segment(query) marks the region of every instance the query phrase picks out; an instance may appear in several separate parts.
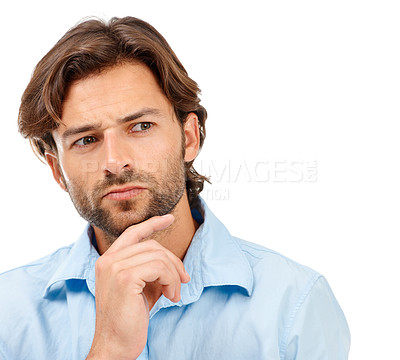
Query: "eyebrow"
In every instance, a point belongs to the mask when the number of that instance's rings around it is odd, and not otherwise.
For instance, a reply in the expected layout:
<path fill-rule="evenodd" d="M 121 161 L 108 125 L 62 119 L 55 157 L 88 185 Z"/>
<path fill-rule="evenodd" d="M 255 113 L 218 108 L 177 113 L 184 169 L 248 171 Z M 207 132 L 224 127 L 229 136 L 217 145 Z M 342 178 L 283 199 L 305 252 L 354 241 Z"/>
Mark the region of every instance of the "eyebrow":
<path fill-rule="evenodd" d="M 146 115 L 154 115 L 159 117 L 163 116 L 159 109 L 152 108 L 145 108 L 126 116 L 123 118 L 117 120 L 117 124 L 123 124 L 127 122 L 136 120 Z M 90 124 L 74 127 L 68 129 L 62 134 L 62 138 L 64 141 L 68 138 L 75 135 L 91 131 L 97 130 L 101 128 L 101 123 L 97 123 L 95 124 Z"/>

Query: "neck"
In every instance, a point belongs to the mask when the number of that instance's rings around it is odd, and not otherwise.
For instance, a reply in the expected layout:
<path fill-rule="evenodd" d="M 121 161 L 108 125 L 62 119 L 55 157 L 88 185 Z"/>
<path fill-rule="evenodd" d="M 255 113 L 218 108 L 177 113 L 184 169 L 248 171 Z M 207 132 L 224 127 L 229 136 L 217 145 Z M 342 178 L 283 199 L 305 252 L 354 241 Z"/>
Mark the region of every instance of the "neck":
<path fill-rule="evenodd" d="M 190 245 L 192 239 L 199 225 L 192 217 L 190 208 L 185 191 L 185 196 L 183 196 L 173 211 L 171 212 L 175 218 L 174 222 L 165 230 L 153 234 L 149 238 L 156 240 L 164 247 L 173 253 L 179 258 L 183 260 Z"/>

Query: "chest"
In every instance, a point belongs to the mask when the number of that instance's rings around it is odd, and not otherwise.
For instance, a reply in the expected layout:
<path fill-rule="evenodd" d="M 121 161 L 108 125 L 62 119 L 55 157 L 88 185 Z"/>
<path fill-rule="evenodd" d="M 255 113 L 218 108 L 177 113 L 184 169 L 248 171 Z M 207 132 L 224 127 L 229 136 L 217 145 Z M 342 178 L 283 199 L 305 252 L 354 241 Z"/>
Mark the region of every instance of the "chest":
<path fill-rule="evenodd" d="M 171 359 L 218 359 L 222 360 L 265 359 L 279 359 L 280 326 L 276 319 L 268 316 L 269 312 L 259 313 L 250 299 L 240 294 L 214 293 L 210 289 L 195 303 L 181 307 L 174 307 L 166 309 L 162 309 L 150 320 L 147 345 L 139 360 L 149 359 L 153 360 L 160 359 L 166 360 Z"/>

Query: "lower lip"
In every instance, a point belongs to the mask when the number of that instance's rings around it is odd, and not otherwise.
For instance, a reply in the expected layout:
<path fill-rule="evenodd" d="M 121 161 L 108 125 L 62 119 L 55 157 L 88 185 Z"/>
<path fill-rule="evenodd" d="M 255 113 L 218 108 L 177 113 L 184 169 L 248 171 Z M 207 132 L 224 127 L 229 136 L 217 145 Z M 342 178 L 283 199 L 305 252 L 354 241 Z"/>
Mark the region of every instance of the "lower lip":
<path fill-rule="evenodd" d="M 128 200 L 138 195 L 146 189 L 143 188 L 135 188 L 133 189 L 121 192 L 112 192 L 106 195 L 104 198 L 111 200 Z"/>

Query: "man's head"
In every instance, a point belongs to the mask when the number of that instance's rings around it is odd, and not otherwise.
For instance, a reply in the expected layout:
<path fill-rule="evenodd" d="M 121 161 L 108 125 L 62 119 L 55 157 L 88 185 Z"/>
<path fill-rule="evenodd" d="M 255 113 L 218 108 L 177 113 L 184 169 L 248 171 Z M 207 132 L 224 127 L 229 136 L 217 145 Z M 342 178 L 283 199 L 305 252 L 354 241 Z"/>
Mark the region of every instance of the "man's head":
<path fill-rule="evenodd" d="M 51 151 L 57 154 L 57 147 L 52 134 L 62 123 L 62 109 L 65 98 L 71 84 L 75 82 L 103 72 L 108 69 L 126 63 L 132 62 L 145 64 L 155 76 L 159 86 L 172 106 L 177 120 L 183 125 L 191 112 L 197 116 L 200 135 L 199 151 L 202 146 L 206 135 L 205 124 L 207 113 L 199 98 L 200 90 L 195 81 L 191 79 L 175 54 L 161 34 L 149 24 L 139 19 L 130 17 L 112 19 L 107 23 L 100 20 L 89 20 L 80 23 L 68 31 L 36 66 L 31 80 L 22 97 L 19 115 L 19 130 L 23 136 L 29 139 L 35 152 L 41 157 L 45 157 L 45 151 Z M 207 178 L 197 173 L 193 166 L 193 161 L 185 162 L 186 190 L 191 204 L 202 190 L 204 182 Z"/>
<path fill-rule="evenodd" d="M 189 202 L 193 202 L 202 189 L 205 178 L 195 171 L 192 164 L 204 141 L 206 113 L 198 98 L 199 90 L 196 83 L 189 78 L 185 70 L 163 37 L 147 23 L 134 18 L 113 19 L 107 24 L 97 20 L 90 20 L 77 25 L 68 32 L 39 63 L 22 98 L 19 117 L 19 129 L 24 136 L 29 138 L 36 153 L 47 160 L 55 178 L 62 188 L 68 191 L 78 211 L 83 217 L 114 239 L 128 226 L 153 216 L 170 212 L 180 200 L 186 189 Z"/>

